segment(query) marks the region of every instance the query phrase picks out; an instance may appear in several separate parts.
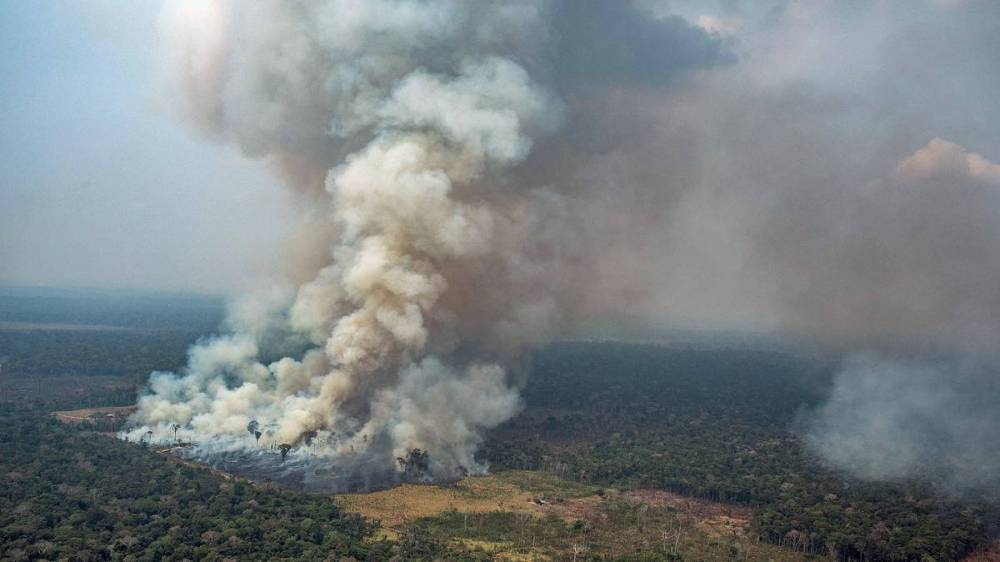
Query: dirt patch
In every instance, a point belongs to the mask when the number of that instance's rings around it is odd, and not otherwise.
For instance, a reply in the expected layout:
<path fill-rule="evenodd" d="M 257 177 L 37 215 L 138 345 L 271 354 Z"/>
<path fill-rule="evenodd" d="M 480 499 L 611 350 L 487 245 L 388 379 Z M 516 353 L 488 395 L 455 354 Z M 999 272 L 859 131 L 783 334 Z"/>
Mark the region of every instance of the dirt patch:
<path fill-rule="evenodd" d="M 743 536 L 753 514 L 750 508 L 698 500 L 659 490 L 641 490 L 622 492 L 610 490 L 598 495 L 598 488 L 563 481 L 549 474 L 526 471 L 516 471 L 484 476 L 469 477 L 452 486 L 406 484 L 387 490 L 370 493 L 336 495 L 344 509 L 381 521 L 386 528 L 397 529 L 414 520 L 450 511 L 477 513 L 500 511 L 527 513 L 538 516 L 555 515 L 570 523 L 580 520 L 594 521 L 603 518 L 602 505 L 610 497 L 619 497 L 630 504 L 669 509 L 710 536 Z"/>
<path fill-rule="evenodd" d="M 392 489 L 369 493 L 336 495 L 338 501 L 345 510 L 358 513 L 369 518 L 380 520 L 385 527 L 397 528 L 422 517 L 427 517 L 453 510 L 461 512 L 484 513 L 495 511 L 529 512 L 540 515 L 545 513 L 545 508 L 532 500 L 532 494 L 493 476 L 469 477 L 452 486 L 403 484 Z"/>
<path fill-rule="evenodd" d="M 75 410 L 59 411 L 53 412 L 52 415 L 60 421 L 70 423 L 78 423 L 86 421 L 94 421 L 95 418 L 113 416 L 117 418 L 123 418 L 129 416 L 136 410 L 136 406 L 130 405 L 131 406 L 88 408 Z"/>
<path fill-rule="evenodd" d="M 750 508 L 695 499 L 660 490 L 634 490 L 620 493 L 622 498 L 633 504 L 645 504 L 650 506 L 675 510 L 697 527 L 711 536 L 716 537 L 739 535 L 744 535 L 753 513 Z"/>
<path fill-rule="evenodd" d="M 571 523 L 579 520 L 592 521 L 598 520 L 604 517 L 601 507 L 605 498 L 595 496 L 586 498 L 578 498 L 556 502 L 546 506 L 547 512 L 555 514 L 564 520 Z"/>
<path fill-rule="evenodd" d="M 992 543 L 986 548 L 978 550 L 964 559 L 963 562 L 1000 562 L 1000 540 L 999 540 Z"/>
<path fill-rule="evenodd" d="M 509 552 L 511 546 L 507 543 L 467 539 L 460 539 L 461 544 L 470 549 L 477 549 L 482 551 L 491 553 L 493 560 L 508 562 L 533 562 L 539 560 L 547 560 L 550 558 L 533 553 L 521 553 Z"/>

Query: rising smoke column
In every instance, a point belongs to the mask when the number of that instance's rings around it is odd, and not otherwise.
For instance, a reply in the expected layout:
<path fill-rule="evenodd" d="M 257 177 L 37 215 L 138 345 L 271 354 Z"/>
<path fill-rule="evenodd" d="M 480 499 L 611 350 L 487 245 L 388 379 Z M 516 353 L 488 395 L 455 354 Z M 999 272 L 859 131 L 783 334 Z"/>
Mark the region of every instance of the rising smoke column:
<path fill-rule="evenodd" d="M 524 159 L 536 137 L 554 132 L 561 124 L 562 104 L 514 60 L 525 36 L 544 34 L 534 3 L 494 5 L 457 2 L 345 2 L 307 3 L 264 2 L 178 5 L 167 16 L 175 83 L 184 93 L 187 115 L 207 132 L 238 144 L 249 154 L 271 158 L 290 182 L 315 195 L 322 176 L 336 236 L 327 266 L 298 290 L 286 311 L 266 312 L 256 327 L 194 347 L 186 373 L 153 375 L 149 393 L 141 398 L 135 421 L 161 434 L 172 423 L 188 424 L 194 437 L 222 448 L 245 446 L 246 426 L 254 418 L 265 428 L 265 442 L 293 443 L 316 431 L 324 454 L 348 456 L 379 446 L 386 463 L 414 448 L 428 449 L 440 475 L 474 466 L 473 452 L 481 430 L 503 422 L 516 412 L 520 402 L 500 362 L 519 345 L 519 334 L 532 334 L 551 322 L 552 308 L 534 303 L 466 314 L 488 300 L 475 294 L 515 291 L 531 264 L 520 264 L 505 243 L 522 227 L 504 206 L 526 196 L 501 183 L 505 170 Z M 267 361 L 263 335 L 275 328 L 266 324 L 281 324 L 282 339 L 306 344 L 303 354 Z M 468 335 L 479 337 L 477 353 L 458 360 L 455 355 Z"/>
<path fill-rule="evenodd" d="M 290 291 L 280 289 L 247 297 L 232 310 L 231 333 L 196 345 L 183 373 L 154 373 L 135 416 L 134 439 L 152 430 L 156 439 L 167 439 L 175 422 L 206 456 L 277 443 L 295 444 L 336 466 L 395 467 L 394 459 L 417 447 L 429 451 L 434 476 L 449 477 L 476 466 L 473 455 L 482 431 L 508 420 L 520 407 L 511 371 L 525 345 L 542 343 L 573 320 L 567 303 L 579 296 L 584 277 L 601 284 L 582 254 L 597 254 L 592 243 L 604 234 L 578 200 L 586 194 L 566 168 L 600 154 L 614 153 L 640 114 L 629 114 L 618 134 L 601 111 L 612 92 L 663 86 L 684 69 L 725 61 L 719 41 L 675 18 L 659 22 L 641 16 L 633 3 L 582 2 L 367 1 L 331 0 L 312 2 L 197 2 L 169 5 L 164 16 L 168 85 L 183 116 L 203 134 L 271 162 L 289 185 L 314 207 L 304 221 L 304 236 L 321 249 L 305 282 Z M 246 429 L 254 419 L 263 431 L 259 444 Z"/>

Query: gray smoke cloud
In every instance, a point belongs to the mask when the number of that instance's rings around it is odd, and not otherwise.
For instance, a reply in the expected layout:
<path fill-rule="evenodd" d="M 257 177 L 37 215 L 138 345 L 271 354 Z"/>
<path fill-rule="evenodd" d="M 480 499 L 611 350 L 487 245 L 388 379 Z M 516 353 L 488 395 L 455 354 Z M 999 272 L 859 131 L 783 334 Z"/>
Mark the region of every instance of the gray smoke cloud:
<path fill-rule="evenodd" d="M 948 491 L 956 493 L 994 492 L 1000 481 L 1000 446 L 994 436 L 1000 424 L 1000 386 L 993 371 L 979 366 L 950 362 L 910 362 L 867 356 L 850 359 L 836 376 L 830 398 L 809 418 L 807 437 L 808 444 L 833 465 L 866 479 L 891 480 L 922 478 L 943 483 Z"/>
<path fill-rule="evenodd" d="M 987 434 L 1000 418 L 996 397 L 1000 259 L 995 249 L 1000 236 L 1000 191 L 996 176 L 1000 138 L 983 125 L 1000 120 L 1000 106 L 989 92 L 998 86 L 1000 69 L 986 53 L 996 49 L 1000 11 L 995 3 L 787 3 L 758 18 L 736 8 L 725 15 L 742 26 L 741 64 L 707 74 L 677 110 L 700 132 L 693 136 L 713 143 L 713 168 L 683 202 L 722 232 L 732 257 L 712 246 L 740 282 L 741 303 L 783 333 L 804 335 L 840 351 L 877 350 L 879 359 L 850 360 L 836 375 L 827 401 L 808 417 L 806 439 L 823 460 L 858 477 L 883 481 L 927 476 L 952 491 L 985 490 L 998 482 L 1000 462 Z M 959 356 L 958 360 L 940 361 L 940 355 Z"/>

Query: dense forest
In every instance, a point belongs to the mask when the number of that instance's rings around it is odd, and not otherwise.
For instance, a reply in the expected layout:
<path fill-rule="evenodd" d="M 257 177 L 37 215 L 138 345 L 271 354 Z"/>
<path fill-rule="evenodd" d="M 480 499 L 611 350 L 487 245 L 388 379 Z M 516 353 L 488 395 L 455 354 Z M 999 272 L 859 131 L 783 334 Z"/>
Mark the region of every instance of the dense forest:
<path fill-rule="evenodd" d="M 185 363 L 187 349 L 199 338 L 216 330 L 222 318 L 222 304 L 218 299 L 196 296 L 166 296 L 98 291 L 0 288 L 0 372 L 5 378 L 87 376 L 144 378 L 152 371 L 176 369 Z"/>
<path fill-rule="evenodd" d="M 199 295 L 167 295 L 152 293 L 87 289 L 60 289 L 0 287 L 0 322 L 9 322 L 87 326 L 99 326 L 153 330 L 179 330 L 206 333 L 216 329 L 225 312 L 222 299 Z"/>
<path fill-rule="evenodd" d="M 387 560 L 397 555 L 401 559 L 438 558 L 446 552 L 443 545 L 417 537 L 395 542 L 372 540 L 378 524 L 341 511 L 332 498 L 255 485 L 177 463 L 145 448 L 55 422 L 42 409 L 7 406 L 0 409 L 0 471 L 5 483 L 0 488 L 0 560 L 219 560 L 226 559 Z"/>
<path fill-rule="evenodd" d="M 143 377 L 154 371 L 172 370 L 185 363 L 187 350 L 201 335 L 195 332 L 173 330 L 165 331 L 44 330 L 0 330 L 0 361 L 3 365 L 3 374 L 8 377 L 86 376 Z"/>

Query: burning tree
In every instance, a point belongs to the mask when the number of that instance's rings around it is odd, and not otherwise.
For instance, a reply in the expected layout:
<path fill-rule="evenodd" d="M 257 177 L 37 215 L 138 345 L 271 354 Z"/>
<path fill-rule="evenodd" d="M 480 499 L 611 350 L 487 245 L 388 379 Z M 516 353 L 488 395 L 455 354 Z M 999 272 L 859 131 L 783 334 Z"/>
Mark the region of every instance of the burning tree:
<path fill-rule="evenodd" d="M 301 436 L 301 439 L 307 446 L 312 444 L 312 441 L 317 437 L 317 431 L 313 430 L 304 432 Z"/>
<path fill-rule="evenodd" d="M 285 460 L 288 453 L 291 449 L 292 445 L 286 443 L 282 443 L 279 447 L 282 461 Z"/>
<path fill-rule="evenodd" d="M 409 451 L 405 457 L 397 457 L 397 461 L 401 470 L 406 478 L 411 479 L 416 479 L 427 475 L 429 471 L 429 453 L 425 450 L 414 448 Z"/>

